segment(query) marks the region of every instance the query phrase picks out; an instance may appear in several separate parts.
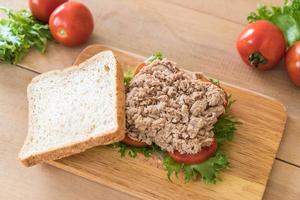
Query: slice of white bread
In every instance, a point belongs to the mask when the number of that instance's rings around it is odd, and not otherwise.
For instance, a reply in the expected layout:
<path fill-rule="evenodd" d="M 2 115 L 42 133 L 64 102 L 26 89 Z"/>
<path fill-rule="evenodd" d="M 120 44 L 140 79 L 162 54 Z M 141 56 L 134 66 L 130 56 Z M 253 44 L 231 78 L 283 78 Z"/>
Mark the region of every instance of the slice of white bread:
<path fill-rule="evenodd" d="M 78 66 L 74 66 L 60 71 L 52 71 L 38 76 L 34 78 L 27 88 L 29 107 L 29 123 L 28 134 L 24 144 L 19 154 L 19 158 L 25 166 L 31 166 L 35 164 L 58 159 L 78 153 L 95 146 L 108 144 L 122 140 L 125 135 L 125 112 L 124 107 L 125 95 L 123 81 L 123 74 L 122 70 L 111 51 L 103 51 L 84 62 Z"/>

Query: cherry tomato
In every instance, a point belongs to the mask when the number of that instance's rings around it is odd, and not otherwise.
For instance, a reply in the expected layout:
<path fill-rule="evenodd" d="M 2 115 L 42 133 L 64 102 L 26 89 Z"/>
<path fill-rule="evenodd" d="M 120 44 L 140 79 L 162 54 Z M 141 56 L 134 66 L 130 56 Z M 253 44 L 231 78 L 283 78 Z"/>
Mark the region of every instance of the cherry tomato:
<path fill-rule="evenodd" d="M 203 148 L 199 153 L 195 154 L 181 154 L 177 151 L 172 152 L 174 153 L 169 152 L 170 157 L 174 160 L 180 163 L 189 164 L 198 164 L 202 162 L 203 162 L 209 158 L 216 152 L 217 148 L 217 144 L 216 139 L 214 139 L 212 145 L 206 148 Z"/>
<path fill-rule="evenodd" d="M 126 135 L 125 134 L 125 138 L 121 141 L 124 143 L 128 145 L 129 145 L 137 147 L 144 147 L 148 146 L 146 143 L 142 142 L 140 142 L 133 140 Z"/>
<path fill-rule="evenodd" d="M 293 82 L 295 85 L 300 86 L 300 42 L 296 42 L 288 51 L 285 58 L 285 63 L 286 69 L 290 78 Z"/>
<path fill-rule="evenodd" d="M 29 7 L 34 17 L 38 19 L 43 22 L 48 23 L 50 15 L 55 9 L 55 8 L 69 0 L 28 0 Z"/>
<path fill-rule="evenodd" d="M 93 24 L 93 19 L 92 15 L 90 11 L 84 4 L 74 1 L 69 1 L 56 8 L 53 12 L 50 17 L 49 23 L 51 32 L 54 38 L 59 42 L 67 46 L 76 46 L 85 43 L 89 38 L 93 30 L 94 25 Z"/>
<path fill-rule="evenodd" d="M 142 63 L 136 68 L 135 73 L 134 75 L 138 74 L 142 68 L 146 66 L 146 64 L 144 63 Z"/>
<path fill-rule="evenodd" d="M 278 64 L 281 59 L 284 55 L 286 47 L 285 39 L 283 34 L 279 28 L 270 22 L 262 20 L 259 20 L 247 26 L 241 33 L 236 43 L 236 47 L 240 55 L 244 62 L 248 65 L 259 69 L 266 70 L 273 68 L 277 64 Z"/>

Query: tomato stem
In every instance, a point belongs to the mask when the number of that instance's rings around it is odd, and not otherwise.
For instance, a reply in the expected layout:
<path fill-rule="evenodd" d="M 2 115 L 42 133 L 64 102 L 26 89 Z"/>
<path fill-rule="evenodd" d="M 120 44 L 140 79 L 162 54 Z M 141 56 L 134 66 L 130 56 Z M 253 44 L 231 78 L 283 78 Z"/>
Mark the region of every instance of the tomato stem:
<path fill-rule="evenodd" d="M 260 64 L 265 64 L 269 61 L 259 52 L 253 52 L 255 53 L 250 54 L 248 58 L 249 61 L 251 65 L 257 68 L 259 65 Z"/>
<path fill-rule="evenodd" d="M 59 30 L 59 35 L 62 37 L 67 37 L 67 34 L 63 28 L 62 28 L 60 29 Z"/>

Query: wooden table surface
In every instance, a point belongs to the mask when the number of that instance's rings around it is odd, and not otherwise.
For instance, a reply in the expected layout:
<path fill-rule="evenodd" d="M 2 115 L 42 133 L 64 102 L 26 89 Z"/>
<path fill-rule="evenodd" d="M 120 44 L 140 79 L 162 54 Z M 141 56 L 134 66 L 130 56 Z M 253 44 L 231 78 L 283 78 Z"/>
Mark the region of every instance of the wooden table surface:
<path fill-rule="evenodd" d="M 300 200 L 300 88 L 296 88 L 289 80 L 282 65 L 271 71 L 267 72 L 255 71 L 245 66 L 240 59 L 235 50 L 235 39 L 246 23 L 245 18 L 248 13 L 256 8 L 257 3 L 262 2 L 269 4 L 281 4 L 283 0 L 189 0 L 185 1 L 177 0 L 120 0 L 116 1 L 106 0 L 85 0 L 86 5 L 92 10 L 95 20 L 95 28 L 93 36 L 87 44 L 76 48 L 69 48 L 53 43 L 49 44 L 47 53 L 42 55 L 35 51 L 31 51 L 27 57 L 17 66 L 1 64 L 0 71 L 0 199 L 29 199 L 33 200 L 80 199 L 136 199 L 128 195 L 46 165 L 40 165 L 29 169 L 22 166 L 17 159 L 17 154 L 24 140 L 27 130 L 27 112 L 26 87 L 33 77 L 40 73 L 69 66 L 81 50 L 89 44 L 99 43 L 113 46 L 146 56 L 155 51 L 161 51 L 170 58 L 185 68 L 194 71 L 202 71 L 211 76 L 226 82 L 259 92 L 278 99 L 287 107 L 288 119 L 282 142 L 276 158 L 264 197 L 265 200 Z M 0 5 L 16 9 L 27 7 L 26 0 L 13 0 L 7 1 L 1 0 Z"/>

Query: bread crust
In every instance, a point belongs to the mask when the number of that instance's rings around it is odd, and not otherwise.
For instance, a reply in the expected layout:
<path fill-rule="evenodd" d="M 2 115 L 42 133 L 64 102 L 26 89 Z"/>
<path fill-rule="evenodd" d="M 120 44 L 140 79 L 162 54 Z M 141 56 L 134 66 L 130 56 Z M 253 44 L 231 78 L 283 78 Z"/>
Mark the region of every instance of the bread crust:
<path fill-rule="evenodd" d="M 20 158 L 20 154 L 23 150 L 29 141 L 32 135 L 31 126 L 32 102 L 30 100 L 31 96 L 31 92 L 29 91 L 30 85 L 46 76 L 50 74 L 54 74 L 71 71 L 75 70 L 83 64 L 83 63 L 78 66 L 74 66 L 64 70 L 57 70 L 46 73 L 34 78 L 27 88 L 28 97 L 29 105 L 29 113 L 28 117 L 29 121 L 28 133 L 23 146 L 19 154 L 19 158 L 23 164 L 27 167 L 29 167 L 37 164 L 59 159 L 75 154 L 79 153 L 96 146 L 109 144 L 117 142 L 122 140 L 125 136 L 125 92 L 123 80 L 123 72 L 122 68 L 116 60 L 116 96 L 116 111 L 117 127 L 113 130 L 101 136 L 90 138 L 81 142 L 71 143 L 62 147 L 58 149 L 53 149 L 24 158 Z M 90 58 L 85 62 L 89 62 Z"/>

